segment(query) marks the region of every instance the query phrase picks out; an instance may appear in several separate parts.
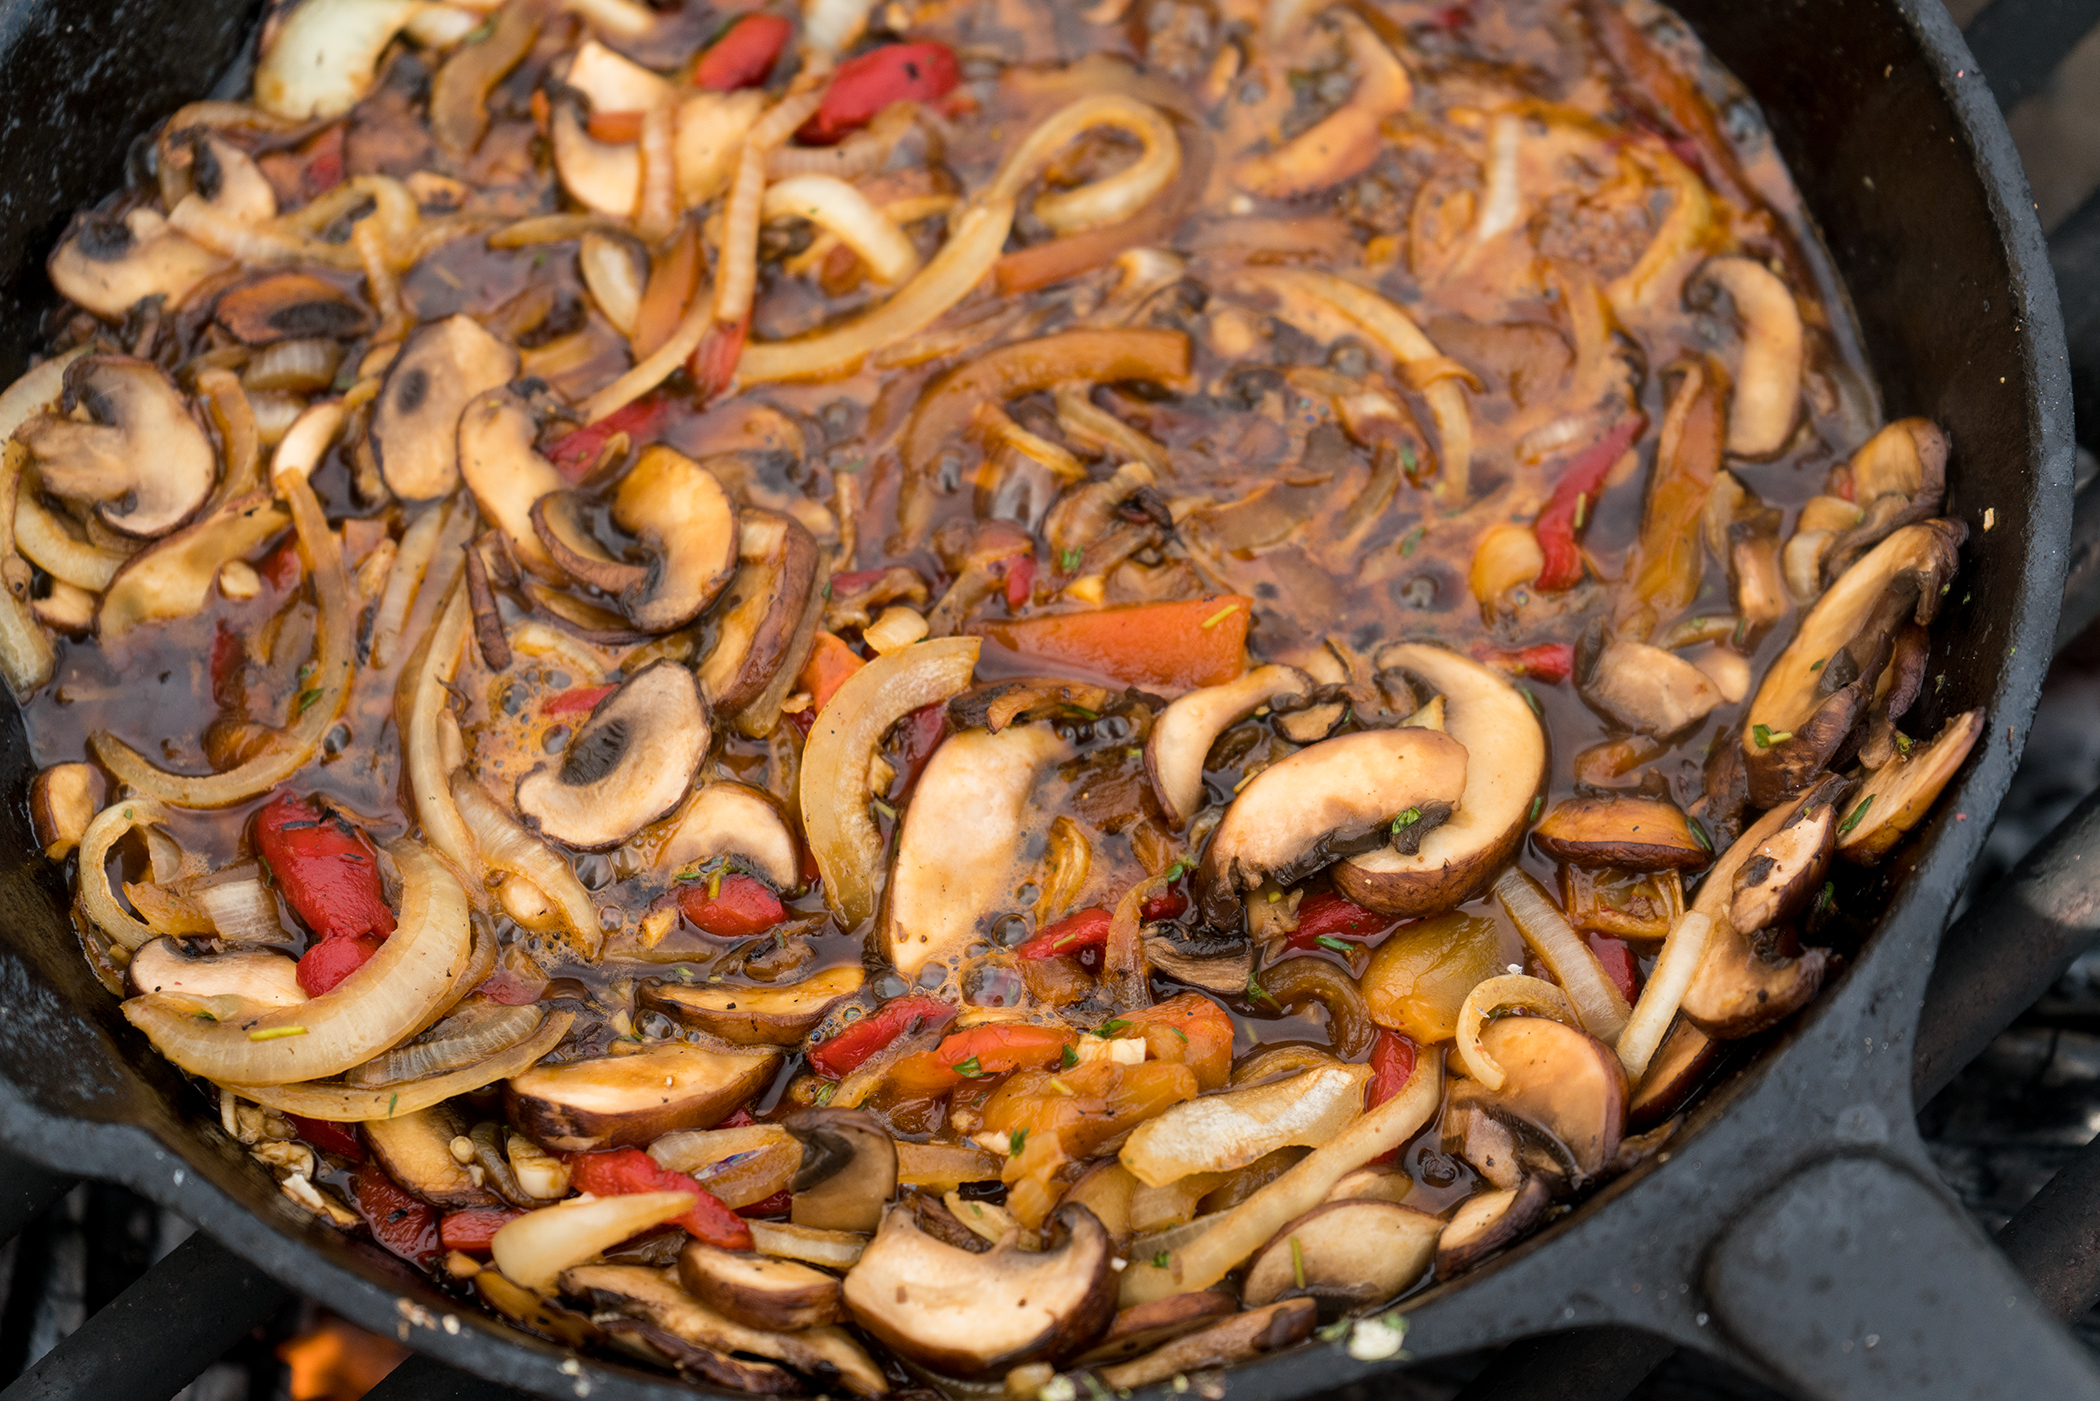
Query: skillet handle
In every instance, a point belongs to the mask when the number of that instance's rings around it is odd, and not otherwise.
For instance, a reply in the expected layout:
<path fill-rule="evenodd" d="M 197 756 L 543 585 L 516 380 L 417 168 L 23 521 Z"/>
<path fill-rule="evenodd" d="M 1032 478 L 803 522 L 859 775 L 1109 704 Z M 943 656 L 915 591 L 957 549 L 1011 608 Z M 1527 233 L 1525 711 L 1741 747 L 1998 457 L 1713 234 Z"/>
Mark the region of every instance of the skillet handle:
<path fill-rule="evenodd" d="M 1884 1158 L 1860 1155 L 1828 1159 L 1800 1171 L 1752 1206 L 1717 1242 L 1708 1258 L 1704 1284 L 1716 1320 L 1749 1355 L 1815 1401 L 1918 1400 L 2022 1396 L 2077 1401 L 2100 1398 L 2100 1366 L 2039 1302 L 2002 1255 L 1945 1189 Z"/>

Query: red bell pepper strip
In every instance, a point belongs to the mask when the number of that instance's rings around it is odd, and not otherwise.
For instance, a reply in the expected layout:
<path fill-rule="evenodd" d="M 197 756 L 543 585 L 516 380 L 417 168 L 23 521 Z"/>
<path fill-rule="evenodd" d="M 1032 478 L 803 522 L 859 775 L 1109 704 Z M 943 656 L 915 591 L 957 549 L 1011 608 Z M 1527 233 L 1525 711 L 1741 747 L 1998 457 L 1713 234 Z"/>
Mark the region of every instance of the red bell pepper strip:
<path fill-rule="evenodd" d="M 1189 907 L 1189 898 L 1183 890 L 1174 887 L 1170 887 L 1146 899 L 1141 906 L 1141 919 L 1146 922 L 1153 922 L 1176 919 L 1186 912 Z"/>
<path fill-rule="evenodd" d="M 302 576 L 303 566 L 298 550 L 296 535 L 282 542 L 266 556 L 258 572 L 276 590 L 285 590 L 298 583 Z"/>
<path fill-rule="evenodd" d="M 1399 1093 L 1413 1073 L 1417 1058 L 1417 1046 L 1408 1036 L 1388 1029 L 1380 1029 L 1368 1059 L 1373 1074 L 1366 1088 L 1366 1110 L 1374 1109 Z M 1405 1150 L 1404 1146 L 1390 1151 L 1376 1160 L 1382 1163 L 1397 1163 Z"/>
<path fill-rule="evenodd" d="M 751 315 L 747 312 L 739 322 L 714 321 L 687 361 L 687 370 L 698 392 L 699 401 L 703 404 L 710 402 L 728 390 L 748 336 Z"/>
<path fill-rule="evenodd" d="M 1016 555 L 1005 562 L 1005 601 L 1009 612 L 1018 613 L 1031 597 L 1036 570 L 1035 558 L 1032 551 L 1026 554 Z"/>
<path fill-rule="evenodd" d="M 811 695 L 811 704 L 805 713 L 812 717 L 821 712 L 842 685 L 867 663 L 833 632 L 821 630 L 816 634 L 810 657 L 798 679 L 798 684 Z"/>
<path fill-rule="evenodd" d="M 595 422 L 556 439 L 545 448 L 545 455 L 567 481 L 577 483 L 596 465 L 607 444 L 616 434 L 626 433 L 632 443 L 638 444 L 651 436 L 667 416 L 670 407 L 665 400 L 652 395 L 636 401 Z"/>
<path fill-rule="evenodd" d="M 826 1041 L 810 1048 L 807 1060 L 819 1075 L 835 1080 L 842 1078 L 901 1036 L 927 1027 L 944 1025 L 958 1015 L 957 1007 L 930 997 L 908 996 L 891 1000 Z"/>
<path fill-rule="evenodd" d="M 1370 937 L 1392 926 L 1395 918 L 1371 911 L 1332 891 L 1319 891 L 1303 897 L 1297 913 L 1298 927 L 1287 936 L 1287 944 L 1293 949 L 1311 949 L 1323 938 L 1361 939 Z"/>
<path fill-rule="evenodd" d="M 357 1210 L 364 1219 L 375 1241 L 388 1251 L 425 1269 L 441 1252 L 436 1210 L 399 1186 L 377 1164 L 367 1164 L 353 1176 L 352 1191 Z"/>
<path fill-rule="evenodd" d="M 780 924 L 787 914 L 776 893 L 762 881 L 743 873 L 726 872 L 686 882 L 679 891 L 678 906 L 686 919 L 707 934 L 725 938 L 743 938 L 762 933 Z"/>
<path fill-rule="evenodd" d="M 910 712 L 899 724 L 896 769 L 903 782 L 899 793 L 909 794 L 926 764 L 945 736 L 947 716 L 946 703 L 937 702 Z"/>
<path fill-rule="evenodd" d="M 1627 944 L 1618 938 L 1598 933 L 1587 934 L 1587 942 L 1606 974 L 1629 1004 L 1637 1000 L 1639 983 L 1638 967 Z"/>
<path fill-rule="evenodd" d="M 726 92 L 764 84 L 793 32 L 788 20 L 771 14 L 747 14 L 732 23 L 701 55 L 692 74 L 695 85 L 711 91 Z"/>
<path fill-rule="evenodd" d="M 799 137 L 806 144 L 830 145 L 870 121 L 885 108 L 899 101 L 933 102 L 950 94 L 960 82 L 960 70 L 955 55 L 946 45 L 934 42 L 887 44 L 839 64 L 815 114 L 800 130 Z"/>
<path fill-rule="evenodd" d="M 748 1219 L 767 1219 L 786 1218 L 791 1210 L 792 1193 L 784 1189 L 765 1198 L 736 1209 L 738 1215 Z"/>
<path fill-rule="evenodd" d="M 309 997 L 317 997 L 329 992 L 361 967 L 378 952 L 381 940 L 371 935 L 341 935 L 322 939 L 312 946 L 299 958 L 295 972 L 296 980 Z"/>
<path fill-rule="evenodd" d="M 365 1161 L 366 1151 L 354 1125 L 314 1119 L 287 1113 L 286 1118 L 292 1123 L 300 1138 L 311 1146 L 359 1162 Z"/>
<path fill-rule="evenodd" d="M 1112 911 L 1100 906 L 1078 911 L 1052 923 L 1015 948 L 1015 955 L 1022 960 L 1038 960 L 1078 954 L 1083 950 L 1102 947 L 1108 938 L 1113 918 Z"/>
<path fill-rule="evenodd" d="M 607 696 L 618 689 L 617 685 L 608 685 L 579 687 L 560 691 L 546 697 L 541 703 L 540 709 L 543 716 L 554 716 L 592 711 Z"/>
<path fill-rule="evenodd" d="M 942 1093 L 966 1081 L 979 1080 L 1019 1069 L 1058 1064 L 1079 1034 L 1060 1026 L 1006 1023 L 975 1026 L 949 1035 L 935 1049 L 904 1058 L 891 1071 L 891 1084 L 908 1096 Z"/>
<path fill-rule="evenodd" d="M 754 1242 L 746 1223 L 690 1175 L 663 1169 L 641 1149 L 630 1147 L 601 1152 L 577 1153 L 564 1155 L 571 1172 L 571 1185 L 579 1192 L 602 1197 L 646 1192 L 669 1191 L 691 1194 L 696 1199 L 693 1208 L 673 1221 L 696 1239 L 724 1249 L 750 1251 Z"/>
<path fill-rule="evenodd" d="M 491 1253 L 493 1236 L 501 1227 L 527 1213 L 520 1209 L 477 1207 L 448 1212 L 439 1222 L 439 1239 L 443 1248 L 486 1258 Z"/>
<path fill-rule="evenodd" d="M 372 934 L 384 939 L 395 929 L 395 916 L 386 904 L 374 846 L 363 832 L 324 807 L 281 791 L 258 813 L 255 834 L 258 852 L 299 919 L 323 938 Z"/>
<path fill-rule="evenodd" d="M 1545 593 L 1566 590 L 1582 580 L 1583 562 L 1577 538 L 1578 516 L 1585 518 L 1598 499 L 1607 474 L 1646 429 L 1646 415 L 1637 413 L 1620 421 L 1603 438 L 1573 456 L 1555 484 L 1552 497 L 1533 526 L 1545 562 L 1534 586 Z"/>
<path fill-rule="evenodd" d="M 1549 684 L 1560 684 L 1572 673 L 1574 647 L 1572 643 L 1545 643 L 1517 649 L 1476 649 L 1476 659 L 1514 676 L 1527 677 Z"/>

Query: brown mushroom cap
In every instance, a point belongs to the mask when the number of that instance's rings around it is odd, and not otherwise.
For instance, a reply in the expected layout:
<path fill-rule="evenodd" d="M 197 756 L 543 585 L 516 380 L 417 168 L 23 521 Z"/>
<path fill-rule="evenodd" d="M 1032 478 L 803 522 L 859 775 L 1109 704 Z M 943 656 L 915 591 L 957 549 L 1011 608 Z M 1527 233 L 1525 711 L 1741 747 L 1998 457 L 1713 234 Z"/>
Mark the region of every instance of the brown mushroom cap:
<path fill-rule="evenodd" d="M 1848 860 L 1869 865 L 1876 864 L 1928 811 L 1964 761 L 1983 732 L 1983 713 L 1979 708 L 1952 718 L 1926 747 L 1893 758 L 1872 774 L 1847 808 L 1847 822 L 1855 812 L 1860 819 L 1838 838 L 1837 852 Z"/>
<path fill-rule="evenodd" d="M 532 518 L 549 555 L 571 576 L 616 598 L 622 611 L 638 630 L 661 633 L 684 625 L 711 603 L 736 571 L 740 539 L 735 505 L 712 472 L 666 446 L 647 448 L 637 463 L 621 480 L 611 502 L 611 521 L 639 541 L 650 557 L 645 565 L 579 555 L 561 531 L 550 528 L 543 500 Z"/>
<path fill-rule="evenodd" d="M 822 612 L 820 560 L 815 540 L 801 523 L 778 513 L 752 508 L 741 511 L 738 523 L 738 569 L 718 602 L 716 644 L 695 669 L 711 705 L 746 735 L 767 736 L 779 722 L 779 708 L 808 656 Z"/>
<path fill-rule="evenodd" d="M 840 1279 L 804 1264 L 729 1251 L 693 1239 L 686 1244 L 678 1260 L 679 1278 L 690 1295 L 735 1322 L 756 1328 L 790 1331 L 840 1322 L 845 1318 Z"/>
<path fill-rule="evenodd" d="M 1539 1223 L 1553 1196 L 1544 1179 L 1532 1177 L 1517 1189 L 1506 1189 L 1480 1194 L 1462 1203 L 1443 1228 L 1435 1250 L 1435 1269 L 1439 1279 L 1450 1280 L 1474 1267 L 1487 1256 L 1522 1238 Z"/>
<path fill-rule="evenodd" d="M 1763 840 L 1733 874 L 1728 920 L 1736 930 L 1755 933 L 1790 918 L 1806 905 L 1822 881 L 1833 850 L 1840 815 L 1835 805 L 1839 790 L 1832 789 L 1831 800 L 1797 808 L 1775 833 Z"/>
<path fill-rule="evenodd" d="M 33 833 L 40 847 L 51 860 L 61 860 L 76 849 L 87 827 L 102 804 L 107 785 L 100 769 L 85 762 L 56 763 L 38 772 L 31 784 L 30 803 Z"/>
<path fill-rule="evenodd" d="M 1709 714 L 1724 698 L 1720 688 L 1699 668 L 1663 648 L 1622 638 L 1610 641 L 1598 653 L 1591 668 L 1584 674 L 1580 688 L 1584 698 L 1617 723 L 1637 733 L 1667 736 L 1681 732 Z"/>
<path fill-rule="evenodd" d="M 1611 1048 L 1583 1031 L 1544 1017 L 1508 1016 L 1490 1023 L 1481 1034 L 1482 1047 L 1506 1072 L 1503 1088 L 1492 1092 L 1469 1080 L 1454 1088 L 1450 1099 L 1454 1106 L 1475 1105 L 1505 1121 L 1528 1127 L 1554 1147 L 1576 1185 L 1599 1174 L 1611 1161 L 1624 1130 L 1627 1089 L 1625 1070 Z"/>
<path fill-rule="evenodd" d="M 553 1066 L 537 1066 L 505 1082 L 507 1119 L 545 1150 L 563 1152 L 648 1143 L 674 1130 L 709 1128 L 764 1087 L 781 1062 L 778 1051 L 713 1048 L 680 1042 L 653 1045 L 631 1055 L 595 1057 Z"/>
<path fill-rule="evenodd" d="M 795 890 L 801 886 L 800 846 L 773 799 L 760 789 L 727 780 L 710 782 L 694 791 L 666 821 L 639 836 L 622 854 L 638 867 L 642 862 L 661 872 L 676 872 L 729 857 L 779 890 Z"/>
<path fill-rule="evenodd" d="M 407 501 L 431 501 L 452 491 L 460 480 L 458 435 L 465 407 L 479 395 L 508 383 L 519 371 L 518 353 L 462 313 L 438 322 L 425 324 L 410 335 L 392 361 L 374 405 L 369 429 L 361 447 L 395 494 Z"/>
<path fill-rule="evenodd" d="M 538 425 L 526 397 L 504 386 L 476 395 L 460 413 L 457 436 L 459 472 L 482 514 L 503 533 L 518 563 L 544 579 L 559 582 L 564 575 L 548 555 L 532 519 L 533 504 L 567 486 L 557 470 L 535 448 Z"/>
<path fill-rule="evenodd" d="M 1769 669 L 1746 712 L 1741 744 L 1752 803 L 1771 808 L 1805 789 L 1843 745 L 1866 710 L 1877 680 L 1893 654 L 1895 632 L 1906 619 L 1928 625 L 1940 605 L 1942 586 L 1955 571 L 1966 528 L 1962 522 L 1936 519 L 1904 527 L 1888 536 L 1831 584 L 1801 623 L 1795 638 Z"/>
<path fill-rule="evenodd" d="M 122 534 L 146 538 L 162 536 L 182 525 L 207 500 L 217 475 L 217 456 L 212 444 L 172 380 L 153 363 L 124 356 L 92 355 L 75 360 L 65 371 L 62 410 L 84 407 L 94 422 L 47 414 L 30 419 L 16 433 L 36 460 L 44 488 L 58 495 L 95 502 L 103 521 Z"/>
<path fill-rule="evenodd" d="M 1663 1121 L 1688 1099 L 1718 1058 L 1719 1044 L 1687 1020 L 1679 1019 L 1652 1058 L 1628 1107 L 1628 1128 L 1643 1131 Z"/>
<path fill-rule="evenodd" d="M 1856 523 L 1836 532 L 1823 553 L 1823 579 L 1834 580 L 1864 553 L 1899 528 L 1928 519 L 1938 512 L 1945 496 L 1945 473 L 1951 445 L 1945 432 L 1929 420 L 1912 416 L 1886 425 L 1856 451 L 1843 470 L 1850 481 L 1852 499 L 1859 508 Z"/>
<path fill-rule="evenodd" d="M 1713 860 L 1710 849 L 1696 838 L 1684 813 L 1672 803 L 1656 799 L 1625 796 L 1569 799 L 1555 806 L 1533 832 L 1533 841 L 1544 854 L 1575 865 L 1647 871 L 1699 869 Z"/>
<path fill-rule="evenodd" d="M 310 273 L 297 271 L 273 271 L 248 279 L 222 292 L 214 303 L 214 318 L 242 343 L 257 347 L 285 340 L 317 338 L 352 340 L 369 334 L 376 321 L 370 309 L 337 286 Z"/>
<path fill-rule="evenodd" d="M 517 783 L 517 809 L 549 837 L 573 847 L 598 850 L 619 844 L 668 812 L 687 790 L 708 750 L 711 734 L 707 712 L 690 671 L 668 659 L 646 665 L 602 701 L 570 740 L 558 764 L 537 766 Z"/>
<path fill-rule="evenodd" d="M 1174 700 L 1158 717 L 1145 744 L 1144 757 L 1147 773 L 1169 825 L 1177 829 L 1185 826 L 1202 804 L 1204 762 L 1213 743 L 1223 731 L 1279 696 L 1302 697 L 1312 688 L 1311 678 L 1295 667 L 1273 664 L 1252 669 L 1233 681 L 1194 690 Z"/>
<path fill-rule="evenodd" d="M 228 261 L 168 227 L 165 218 L 149 208 L 139 208 L 120 219 L 93 212 L 83 214 L 49 258 L 46 269 L 53 286 L 66 298 L 110 322 L 120 322 L 141 299 L 164 296 L 166 307 L 178 307 L 202 281 L 228 266 Z"/>
<path fill-rule="evenodd" d="M 818 1024 L 839 1001 L 859 991 L 866 978 L 860 966 L 841 966 L 827 969 L 795 983 L 778 986 L 739 987 L 721 983 L 689 984 L 651 979 L 640 984 L 639 1002 L 687 1026 L 697 1028 L 736 1044 L 792 1046 Z"/>
<path fill-rule="evenodd" d="M 807 1109 L 790 1116 L 782 1125 L 803 1144 L 803 1162 L 793 1181 L 790 1219 L 794 1225 L 823 1230 L 871 1231 L 881 1223 L 885 1206 L 895 1196 L 898 1170 L 897 1146 L 881 1122 L 863 1110 Z"/>
<path fill-rule="evenodd" d="M 100 600 L 96 618 L 98 630 L 105 642 L 121 638 L 142 624 L 197 615 L 204 610 L 222 568 L 229 562 L 247 556 L 269 540 L 291 528 L 291 514 L 267 492 L 254 492 L 235 498 L 123 563 Z"/>
<path fill-rule="evenodd" d="M 1059 1360 L 1088 1346 L 1107 1329 L 1115 1314 L 1117 1290 L 1111 1238 L 1085 1208 L 1065 1205 L 1052 1217 L 1059 1239 L 1044 1251 L 1024 1251 L 1010 1241 L 981 1254 L 944 1244 L 919 1229 L 908 1209 L 888 1210 L 875 1237 L 845 1279 L 845 1300 L 857 1324 L 900 1354 L 943 1373 L 964 1378 L 991 1376 L 1033 1360 Z"/>
<path fill-rule="evenodd" d="M 1420 1279 L 1429 1270 L 1443 1222 L 1427 1212 L 1385 1201 L 1359 1199 L 1325 1203 L 1286 1225 L 1254 1257 L 1241 1290 L 1243 1301 L 1253 1308 L 1287 1297 L 1308 1296 L 1331 1308 L 1369 1307 L 1394 1297 Z"/>
<path fill-rule="evenodd" d="M 1221 1290 L 1202 1290 L 1167 1296 L 1119 1310 L 1108 1332 L 1090 1350 L 1073 1360 L 1073 1366 L 1100 1366 L 1122 1362 L 1140 1355 L 1174 1339 L 1225 1319 L 1239 1312 L 1239 1301 L 1231 1294 Z"/>
<path fill-rule="evenodd" d="M 1444 731 L 1467 749 L 1464 790 L 1450 819 L 1421 838 L 1413 855 L 1391 848 L 1370 851 L 1335 866 L 1334 883 L 1352 900 L 1385 914 L 1417 916 L 1442 912 L 1479 892 L 1520 842 L 1533 800 L 1544 778 L 1547 744 L 1536 714 L 1506 676 L 1443 648 L 1411 643 L 1388 647 L 1377 656 L 1380 670 L 1402 669 L 1434 687 L 1443 703 Z"/>
<path fill-rule="evenodd" d="M 1142 1357 L 1100 1370 L 1100 1382 L 1121 1392 L 1208 1368 L 1221 1367 L 1290 1346 L 1308 1337 L 1317 1321 L 1318 1307 L 1311 1299 L 1289 1299 L 1236 1313 L 1208 1326 L 1175 1339 Z"/>
<path fill-rule="evenodd" d="M 466 1133 L 466 1123 L 448 1106 L 442 1105 L 369 1122 L 364 1136 L 375 1157 L 397 1183 L 421 1199 L 442 1210 L 499 1204 L 494 1196 L 476 1185 L 470 1172 L 451 1155 L 450 1143 Z"/>

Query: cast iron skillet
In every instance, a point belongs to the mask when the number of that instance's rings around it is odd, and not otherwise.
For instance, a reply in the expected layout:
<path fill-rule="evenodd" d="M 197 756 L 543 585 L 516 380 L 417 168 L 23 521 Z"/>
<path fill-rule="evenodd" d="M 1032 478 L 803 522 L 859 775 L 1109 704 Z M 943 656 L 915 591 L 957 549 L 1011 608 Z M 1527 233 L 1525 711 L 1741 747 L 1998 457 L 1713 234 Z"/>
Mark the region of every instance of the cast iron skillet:
<path fill-rule="evenodd" d="M 2054 282 L 2023 177 L 2000 114 L 1939 0 L 1679 0 L 1678 9 L 1758 99 L 1852 292 L 1890 416 L 1925 413 L 1947 427 L 1955 445 L 1948 510 L 1971 525 L 1957 597 L 1936 626 L 1920 733 L 1968 706 L 1987 706 L 1990 730 L 1930 823 L 1876 883 L 1846 894 L 1848 910 L 1883 910 L 1848 971 L 1699 1106 L 1668 1152 L 1472 1277 L 1409 1301 L 1407 1349 L 1416 1359 L 1476 1349 L 1559 1328 L 1627 1324 L 1711 1352 L 1816 1396 L 2100 1396 L 2100 1375 L 1941 1186 L 1914 1131 L 1911 1039 L 1939 935 L 2014 767 L 2052 646 L 2072 503 L 2070 396 Z M 18 710 L 0 714 L 0 1004 L 0 1141 L 49 1166 L 118 1181 L 184 1215 L 294 1289 L 472 1373 L 552 1396 L 666 1400 L 692 1391 L 612 1363 L 582 1364 L 450 1301 L 382 1252 L 313 1223 L 204 1115 L 175 1072 L 130 1029 L 81 961 L 57 872 L 33 851 L 23 797 L 32 767 Z M 254 20 L 254 0 L 121 0 L 102 18 L 71 4 L 0 0 L 0 384 L 20 371 L 48 292 L 41 261 L 72 207 L 96 198 L 120 177 L 127 144 L 233 63 Z M 1229 1387 L 1247 1401 L 1309 1395 L 1401 1364 L 1358 1361 L 1334 1338 L 1236 1370 Z"/>

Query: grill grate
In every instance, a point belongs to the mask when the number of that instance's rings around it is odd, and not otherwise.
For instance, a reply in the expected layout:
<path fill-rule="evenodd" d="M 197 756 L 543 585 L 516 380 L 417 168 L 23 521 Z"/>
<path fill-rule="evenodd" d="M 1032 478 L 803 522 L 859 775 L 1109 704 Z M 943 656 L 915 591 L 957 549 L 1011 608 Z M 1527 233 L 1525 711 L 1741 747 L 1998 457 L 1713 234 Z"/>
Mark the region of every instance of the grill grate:
<path fill-rule="evenodd" d="M 2048 756 L 2021 769 L 1985 864 L 2012 864 L 1947 931 L 1917 1033 L 1914 1084 L 1923 1129 L 1942 1171 L 2046 1306 L 2100 1345 L 2100 985 L 2100 739 L 2090 720 L 2100 702 L 2100 639 L 2084 637 L 2100 617 L 2100 489 L 2082 470 L 2056 670 L 2037 715 L 2029 753 Z M 313 1311 L 223 1246 L 188 1227 L 120 1187 L 74 1181 L 0 1151 L 0 1378 L 11 1378 L 0 1401 L 271 1401 L 288 1394 L 272 1347 Z M 1379 1401 L 1765 1401 L 1775 1393 L 1712 1362 L 1630 1329 L 1589 1329 L 1528 1339 L 1492 1357 L 1426 1367 L 1378 1390 Z M 1950 0 L 1992 92 L 2007 110 L 2046 92 L 2059 63 L 2081 43 L 2100 44 L 2100 0 Z M 2069 344 L 2081 442 L 2100 450 L 2100 190 L 2060 222 L 2050 239 Z M 523 1394 L 413 1355 L 366 1395 L 372 1401 L 514 1401 Z M 2078 791 L 2089 795 L 2037 842 L 2040 833 Z M 1319 1401 L 1372 1401 L 1367 1388 L 1350 1388 Z M 2047 154 L 2022 149 L 2031 166 Z"/>

